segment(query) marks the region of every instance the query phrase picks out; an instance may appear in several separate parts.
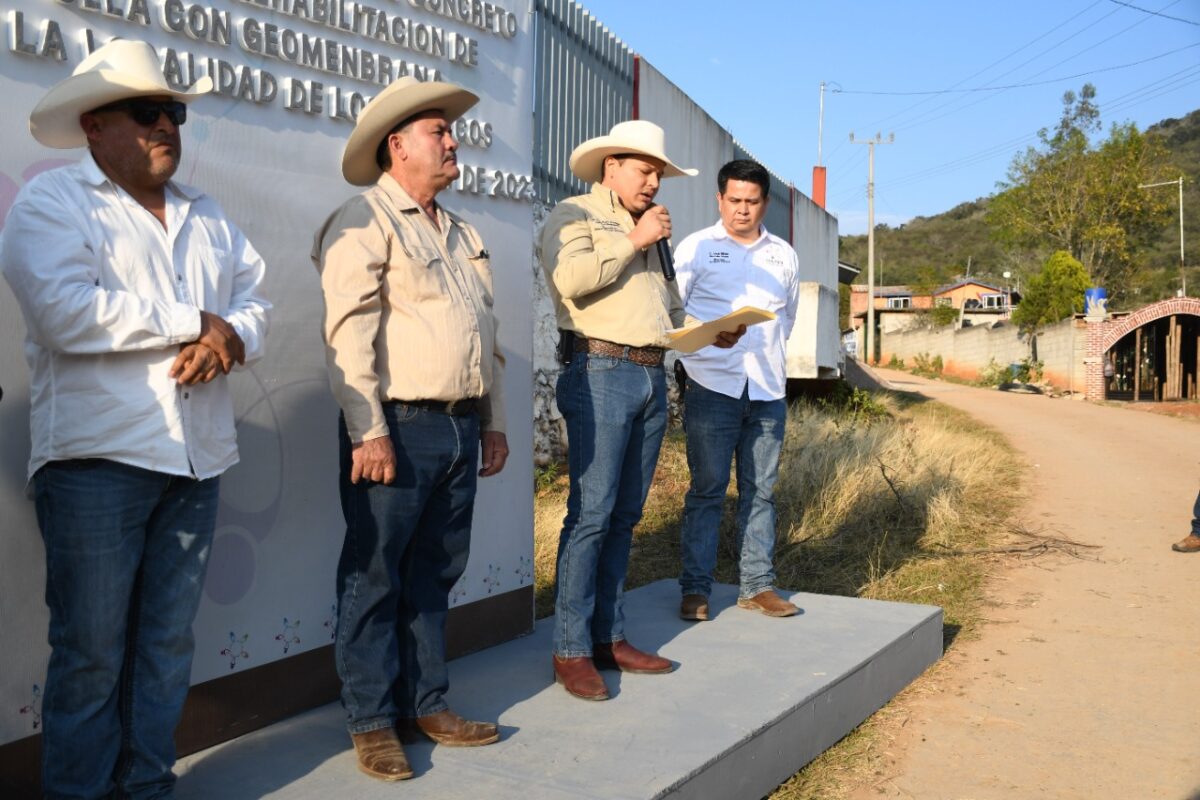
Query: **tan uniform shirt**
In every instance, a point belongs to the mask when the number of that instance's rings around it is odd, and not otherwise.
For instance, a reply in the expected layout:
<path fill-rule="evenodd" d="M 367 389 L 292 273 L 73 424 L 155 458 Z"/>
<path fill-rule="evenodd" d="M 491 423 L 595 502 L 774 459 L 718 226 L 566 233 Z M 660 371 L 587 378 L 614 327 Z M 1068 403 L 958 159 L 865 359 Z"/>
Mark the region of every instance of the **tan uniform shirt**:
<path fill-rule="evenodd" d="M 637 347 L 664 345 L 666 330 L 688 322 L 676 284 L 665 280 L 654 247 L 643 253 L 626 237 L 636 224 L 615 193 L 600 184 L 594 184 L 590 193 L 569 198 L 557 204 L 544 225 L 539 256 L 556 309 L 558 327 L 585 336 Z"/>
<path fill-rule="evenodd" d="M 316 233 L 312 257 L 319 273 L 325 301 L 324 333 L 327 363 L 333 392 L 344 413 L 351 441 L 356 443 L 389 433 L 382 411 L 382 401 L 479 399 L 483 430 L 504 432 L 502 385 L 504 360 L 497 343 L 489 257 L 476 230 L 438 207 L 438 227 L 390 175 L 384 174 L 377 183 L 336 210 Z"/>

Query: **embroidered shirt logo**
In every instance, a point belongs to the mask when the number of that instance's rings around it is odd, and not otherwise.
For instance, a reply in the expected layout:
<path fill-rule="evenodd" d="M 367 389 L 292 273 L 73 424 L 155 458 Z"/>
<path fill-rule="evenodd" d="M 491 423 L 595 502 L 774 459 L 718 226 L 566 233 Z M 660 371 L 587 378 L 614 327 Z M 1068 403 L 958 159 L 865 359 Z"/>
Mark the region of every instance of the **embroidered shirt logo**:
<path fill-rule="evenodd" d="M 622 227 L 619 221 L 596 218 L 590 218 L 590 222 L 599 229 L 608 232 L 623 233 Z"/>

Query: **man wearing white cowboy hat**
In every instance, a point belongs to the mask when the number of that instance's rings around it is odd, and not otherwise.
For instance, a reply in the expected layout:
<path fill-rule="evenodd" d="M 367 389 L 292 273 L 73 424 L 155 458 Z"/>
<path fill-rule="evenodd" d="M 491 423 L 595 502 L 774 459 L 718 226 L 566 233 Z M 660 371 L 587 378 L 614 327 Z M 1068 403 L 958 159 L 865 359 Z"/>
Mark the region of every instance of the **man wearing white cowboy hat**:
<path fill-rule="evenodd" d="M 668 329 L 688 323 L 675 282 L 667 279 L 652 246 L 671 235 L 669 212 L 652 202 L 664 177 L 696 176 L 697 170 L 680 168 L 665 154 L 663 129 L 647 121 L 627 121 L 614 126 L 608 135 L 584 141 L 569 157 L 573 174 L 593 184 L 590 193 L 561 201 L 545 222 L 539 253 L 562 333 L 560 360 L 565 364 L 556 387 L 557 404 L 568 425 L 570 493 L 558 550 L 553 664 L 556 678 L 573 696 L 602 701 L 610 696 L 596 666 L 636 673 L 668 673 L 674 668 L 670 660 L 635 649 L 624 636 L 623 587 L 633 528 L 640 518 L 667 423 L 663 346 Z M 745 329 L 721 334 L 715 345 L 731 347 Z"/>
<path fill-rule="evenodd" d="M 46 552 L 51 654 L 43 698 L 43 791 L 47 797 L 166 796 L 172 791 L 173 735 L 187 691 L 193 648 L 191 625 L 198 606 L 217 512 L 218 476 L 238 461 L 231 397 L 225 376 L 235 364 L 248 363 L 262 354 L 270 305 L 257 295 L 265 265 L 245 237 L 204 192 L 170 181 L 179 164 L 186 103 L 212 89 L 207 77 L 185 92 L 167 85 L 154 51 L 142 41 L 114 40 L 85 58 L 69 77 L 50 89 L 30 116 L 30 131 L 41 144 L 57 148 L 89 147 L 82 162 L 41 174 L 22 189 L 7 218 L 0 240 L 0 265 L 24 312 L 32 388 L 30 473 Z"/>
<path fill-rule="evenodd" d="M 496 475 L 507 458 L 501 386 L 504 360 L 497 343 L 489 256 L 475 228 L 441 208 L 435 197 L 459 175 L 451 124 L 479 100 L 474 94 L 450 84 L 400 78 L 364 106 L 343 152 L 342 172 L 348 183 L 369 187 L 337 209 L 316 233 L 313 255 L 326 301 L 323 328 L 331 386 L 340 407 L 340 489 L 347 529 L 337 573 L 339 602 L 336 655 L 348 725 L 362 772 L 386 781 L 412 777 L 396 731 L 453 746 L 487 745 L 500 738 L 495 724 L 467 721 L 448 708 L 445 632 L 449 593 L 467 563 L 477 476 Z"/>

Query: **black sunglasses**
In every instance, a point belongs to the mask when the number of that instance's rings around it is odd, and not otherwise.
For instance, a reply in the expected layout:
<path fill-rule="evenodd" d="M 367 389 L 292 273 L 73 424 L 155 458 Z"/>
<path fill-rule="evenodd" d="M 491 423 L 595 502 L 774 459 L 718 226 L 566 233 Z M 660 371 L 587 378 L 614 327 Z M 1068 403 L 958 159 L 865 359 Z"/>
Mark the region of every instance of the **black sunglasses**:
<path fill-rule="evenodd" d="M 95 111 L 125 110 L 137 124 L 147 127 L 154 124 L 159 118 L 160 114 L 165 114 L 170 121 L 176 126 L 181 126 L 186 122 L 187 114 L 187 106 L 179 101 L 159 101 L 137 98 L 120 101 L 103 106 Z"/>

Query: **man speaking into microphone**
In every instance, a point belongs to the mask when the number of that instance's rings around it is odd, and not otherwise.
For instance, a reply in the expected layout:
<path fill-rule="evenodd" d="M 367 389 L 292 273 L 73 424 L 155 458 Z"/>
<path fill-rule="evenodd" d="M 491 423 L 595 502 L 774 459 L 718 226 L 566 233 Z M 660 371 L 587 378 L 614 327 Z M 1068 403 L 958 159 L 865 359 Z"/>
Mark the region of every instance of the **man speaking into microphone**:
<path fill-rule="evenodd" d="M 671 236 L 669 211 L 653 202 L 663 178 L 697 175 L 697 170 L 677 167 L 664 152 L 664 130 L 647 121 L 629 121 L 615 125 L 608 135 L 584 141 L 570 155 L 570 168 L 578 178 L 593 183 L 590 193 L 562 200 L 547 219 L 540 243 L 540 256 L 560 328 L 559 358 L 563 365 L 556 388 L 557 403 L 568 427 L 570 492 L 558 550 L 553 664 L 556 680 L 575 696 L 590 700 L 607 700 L 609 692 L 596 667 L 639 673 L 668 673 L 674 668 L 669 660 L 635 649 L 624 636 L 623 589 L 633 528 L 640 518 L 668 420 L 663 359 L 667 330 L 697 321 L 686 316 L 668 264 L 664 264 L 655 245 Z M 741 332 L 721 334 L 715 345 L 731 347 Z"/>

